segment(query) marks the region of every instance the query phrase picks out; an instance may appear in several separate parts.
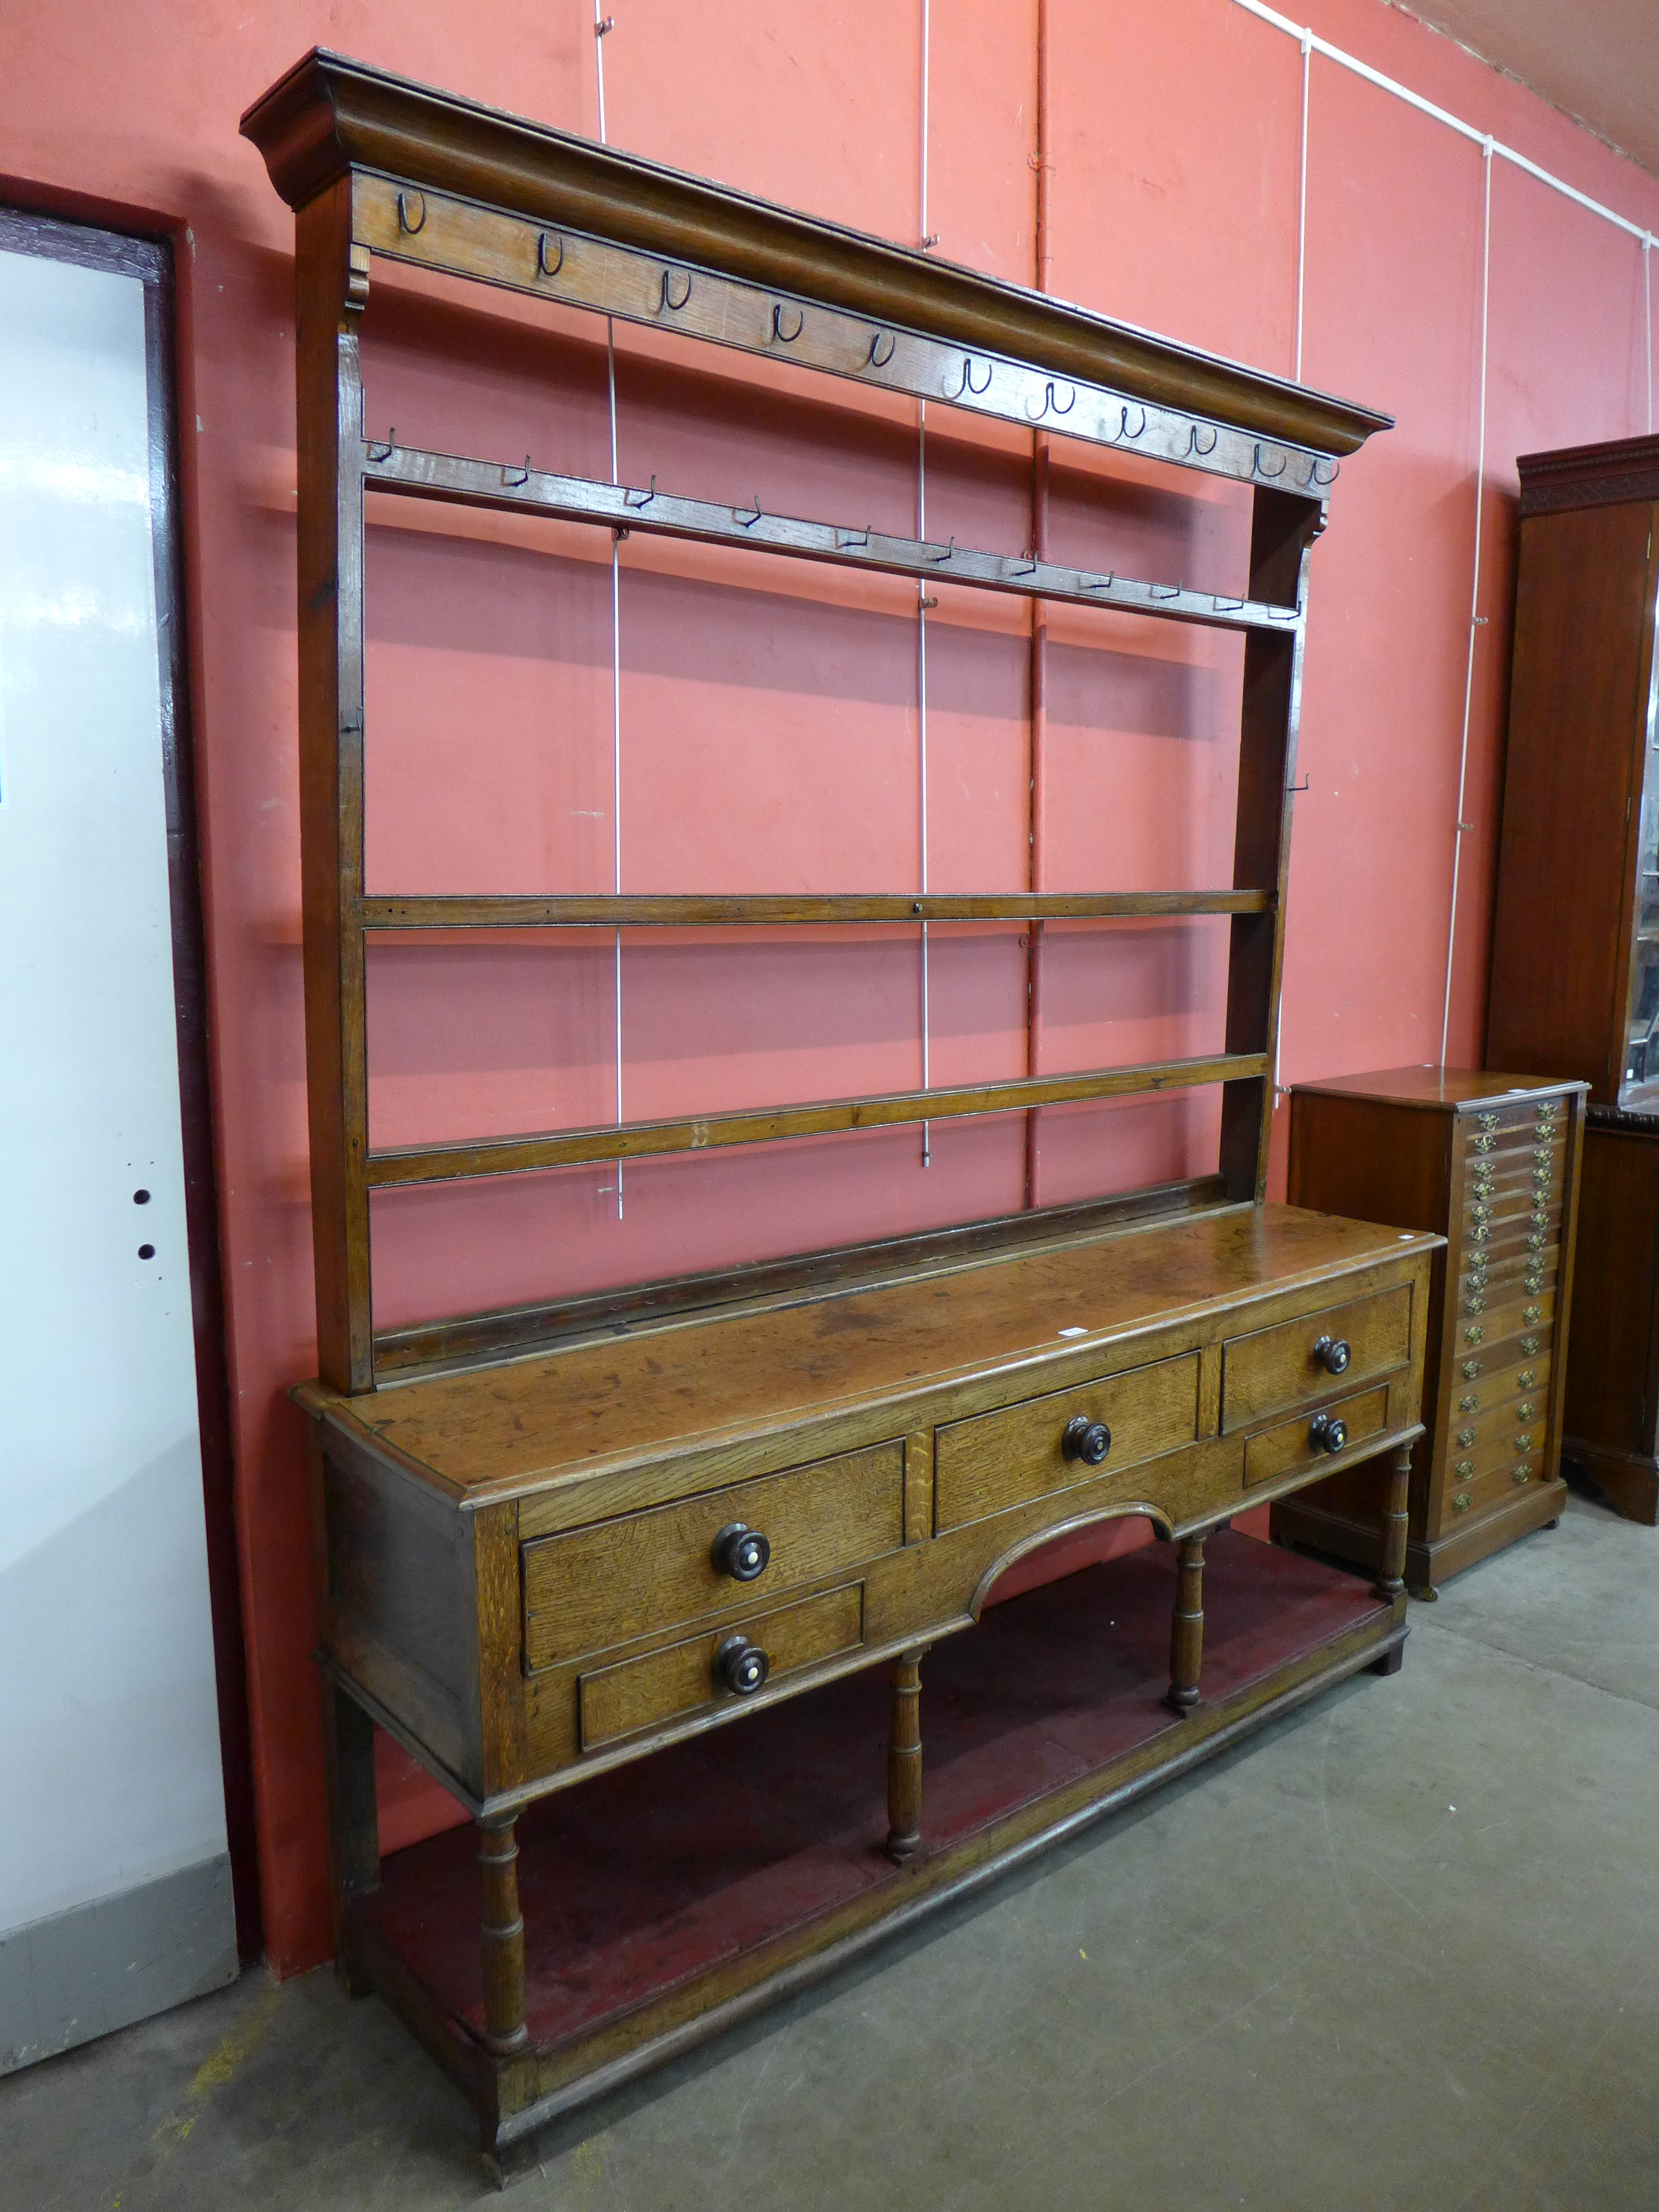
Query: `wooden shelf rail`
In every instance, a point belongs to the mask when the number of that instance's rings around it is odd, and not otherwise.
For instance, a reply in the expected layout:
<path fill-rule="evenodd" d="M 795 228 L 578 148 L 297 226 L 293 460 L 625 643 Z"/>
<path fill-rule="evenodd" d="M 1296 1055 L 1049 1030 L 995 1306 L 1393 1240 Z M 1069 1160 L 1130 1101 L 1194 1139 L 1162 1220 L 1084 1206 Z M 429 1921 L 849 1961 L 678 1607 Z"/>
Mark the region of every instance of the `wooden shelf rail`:
<path fill-rule="evenodd" d="M 415 192 L 362 173 L 353 179 L 352 240 L 364 252 L 895 392 L 1245 483 L 1267 483 L 1322 500 L 1337 476 L 1340 458 L 1388 418 L 1298 390 L 1293 433 L 1282 404 L 1252 410 L 1262 428 L 1233 418 L 1229 401 L 1248 386 L 1258 401 L 1268 396 L 1269 380 L 1226 363 L 1205 395 L 1217 410 L 1198 404 L 1191 365 L 1183 380 L 1192 398 L 1158 398 L 1139 375 L 1103 381 L 1103 320 L 1045 301 L 1046 336 L 1021 357 L 1004 287 L 911 254 L 898 297 L 866 281 L 854 286 L 857 305 L 830 301 L 822 248 L 834 234 L 816 225 L 817 267 L 789 270 L 808 283 L 756 283 L 711 267 L 707 258 L 659 253 L 428 191 Z M 918 328 L 919 289 L 941 276 L 961 295 L 954 330 Z M 876 241 L 857 240 L 866 266 L 884 251 Z M 717 241 L 706 234 L 694 242 L 706 257 Z M 1146 340 L 1117 325 L 1119 339 Z"/>
<path fill-rule="evenodd" d="M 360 908 L 362 928 L 375 932 L 466 931 L 575 927 L 738 927 L 1127 919 L 1262 914 L 1273 910 L 1277 896 L 1271 890 L 1243 889 L 1200 892 L 1170 891 L 1103 894 L 874 894 L 382 896 L 363 897 Z"/>
<path fill-rule="evenodd" d="M 655 487 L 633 488 L 501 464 L 442 454 L 370 440 L 364 442 L 362 471 L 367 489 L 499 512 L 525 512 L 554 519 L 770 553 L 840 566 L 1045 599 L 1089 605 L 1229 630 L 1294 630 L 1301 619 L 1299 608 L 1062 566 L 1024 555 L 1009 556 L 893 536 L 861 527 L 771 514 L 758 506 L 735 507 L 656 492 Z"/>
<path fill-rule="evenodd" d="M 790 1137 L 842 1132 L 1265 1078 L 1270 1063 L 1264 1054 L 1228 1054 L 1114 1069 L 623 1124 L 561 1132 L 369 1152 L 367 1179 L 371 1188 L 421 1184 L 769 1141 Z"/>

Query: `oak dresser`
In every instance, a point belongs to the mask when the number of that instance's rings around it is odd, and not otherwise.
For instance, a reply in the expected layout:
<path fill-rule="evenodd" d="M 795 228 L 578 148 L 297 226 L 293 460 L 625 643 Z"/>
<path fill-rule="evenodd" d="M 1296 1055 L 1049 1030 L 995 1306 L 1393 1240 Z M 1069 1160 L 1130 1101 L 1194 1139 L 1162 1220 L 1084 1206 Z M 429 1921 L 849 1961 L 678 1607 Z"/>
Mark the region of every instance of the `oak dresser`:
<path fill-rule="evenodd" d="M 471 2096 L 498 2175 L 530 2160 L 542 2124 L 730 2023 L 1359 1668 L 1395 1668 L 1406 1632 L 1402 1547 L 1437 1239 L 1264 1203 L 1310 559 L 1339 465 L 1389 419 L 1029 291 L 317 52 L 243 118 L 296 219 L 301 803 L 307 1082 L 320 1378 L 295 1389 L 309 1419 L 337 1958 L 353 1989 L 377 1989 Z M 1238 765 L 1231 881 L 1188 889 L 1052 888 L 1040 876 L 999 893 L 849 892 L 406 895 L 365 878 L 364 509 L 368 498 L 551 520 L 647 550 L 663 538 L 913 580 L 921 623 L 939 585 L 1089 611 L 1103 636 L 1217 630 L 1235 642 Z M 639 934 L 666 930 L 909 929 L 951 923 L 1016 934 L 1037 973 L 1045 929 L 1089 930 L 1103 962 L 1118 928 L 1217 927 L 1226 935 L 1224 994 L 1206 1049 L 1129 1066 L 1044 1066 L 1034 1030 L 1024 1073 L 908 1091 L 398 1146 L 370 1136 L 367 947 L 506 932 L 600 930 L 621 967 Z M 682 496 L 654 474 L 631 486 L 367 434 L 358 332 L 381 272 L 400 269 L 605 319 L 867 389 L 1017 427 L 1041 489 L 1050 441 L 1135 457 L 1239 517 L 1237 573 L 1204 584 L 1062 565 L 1037 541 L 991 550 Z M 374 1313 L 377 1224 L 423 1188 L 805 1138 L 1187 1095 L 1215 1097 L 1204 1172 L 1128 1194 L 1110 1191 L 1109 1115 L 1100 1117 L 1103 1197 L 893 1238 L 392 1328 Z M 1370 1459 L 1386 1466 L 1385 1526 L 1373 1585 L 1230 1531 L 1233 1514 Z M 437 1778 L 471 1823 L 383 1855 L 374 1786 L 377 1725 Z M 1031 1555 L 1134 1528 L 1161 1538 L 1120 1558 Z"/>

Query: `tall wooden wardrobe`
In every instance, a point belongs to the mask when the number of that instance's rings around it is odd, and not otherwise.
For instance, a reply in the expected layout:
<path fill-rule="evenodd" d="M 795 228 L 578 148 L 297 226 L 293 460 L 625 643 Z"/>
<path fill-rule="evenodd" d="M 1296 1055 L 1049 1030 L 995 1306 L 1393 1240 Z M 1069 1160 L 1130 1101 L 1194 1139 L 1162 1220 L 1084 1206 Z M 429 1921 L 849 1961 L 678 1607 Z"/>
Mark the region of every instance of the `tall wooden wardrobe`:
<path fill-rule="evenodd" d="M 1586 1080 L 1591 1085 L 1583 1170 L 1577 1289 L 1571 1320 L 1563 1449 L 1632 1519 L 1659 1521 L 1659 774 L 1656 774 L 1656 517 L 1659 515 L 1659 438 L 1647 437 L 1522 457 L 1519 560 L 1510 714 L 1486 1064 Z"/>

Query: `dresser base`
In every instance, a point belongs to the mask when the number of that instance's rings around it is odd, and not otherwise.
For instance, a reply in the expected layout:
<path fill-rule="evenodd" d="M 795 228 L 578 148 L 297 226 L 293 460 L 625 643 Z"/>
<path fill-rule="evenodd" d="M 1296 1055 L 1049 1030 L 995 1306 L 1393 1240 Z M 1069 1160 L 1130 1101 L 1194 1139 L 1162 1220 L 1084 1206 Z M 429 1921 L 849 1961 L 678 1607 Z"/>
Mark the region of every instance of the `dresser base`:
<path fill-rule="evenodd" d="M 1621 1516 L 1646 1526 L 1659 1526 L 1659 1462 L 1648 1455 L 1615 1450 L 1570 1436 L 1563 1439 L 1563 1457 L 1572 1462 L 1603 1493 L 1607 1500 Z"/>
<path fill-rule="evenodd" d="M 1175 1560 L 1170 1547 L 1152 1547 L 990 1608 L 975 1632 L 942 1641 L 922 1662 L 922 1847 L 899 1867 L 881 1849 L 888 1821 L 882 1780 L 889 1706 L 884 1670 L 872 1669 L 538 1802 L 518 1821 L 519 1890 L 526 1924 L 527 2049 L 503 2058 L 486 2052 L 477 1923 L 477 1837 L 470 1826 L 400 1851 L 383 1862 L 380 1885 L 347 1907 L 348 1976 L 378 1990 L 476 2104 L 487 2166 L 499 2180 L 534 2165 L 540 2129 L 836 1969 L 878 1940 L 979 1887 L 1365 1666 L 1393 1672 L 1406 1634 L 1403 1599 L 1382 1603 L 1349 1575 L 1223 1529 L 1210 1539 L 1202 1702 L 1183 1719 L 1165 1705 Z"/>
<path fill-rule="evenodd" d="M 1565 1508 L 1568 1486 L 1558 1477 L 1530 1484 L 1498 1506 L 1435 1539 L 1407 1538 L 1405 1581 L 1412 1596 L 1431 1600 L 1438 1584 L 1541 1527 L 1553 1524 Z M 1377 1565 L 1380 1530 L 1376 1521 L 1363 1522 L 1332 1512 L 1298 1496 L 1274 1504 L 1270 1524 L 1275 1543 L 1298 1545 L 1374 1573 Z"/>

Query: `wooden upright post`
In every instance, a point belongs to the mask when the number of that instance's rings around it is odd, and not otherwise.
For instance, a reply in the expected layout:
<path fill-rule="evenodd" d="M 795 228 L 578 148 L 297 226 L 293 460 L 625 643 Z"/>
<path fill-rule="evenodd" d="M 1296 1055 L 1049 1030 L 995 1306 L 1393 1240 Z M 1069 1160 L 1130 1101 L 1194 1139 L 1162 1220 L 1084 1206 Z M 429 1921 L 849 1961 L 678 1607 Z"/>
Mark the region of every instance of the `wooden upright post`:
<path fill-rule="evenodd" d="M 1310 559 L 1313 539 L 1324 522 L 1324 505 L 1319 497 L 1259 486 L 1255 493 L 1249 592 L 1252 599 L 1297 607 L 1299 620 L 1284 633 L 1251 632 L 1245 647 L 1233 883 L 1236 887 L 1273 887 L 1276 896 L 1268 912 L 1234 916 L 1231 933 L 1225 1036 L 1228 1053 L 1266 1054 L 1267 1072 L 1224 1085 L 1220 1167 L 1230 1200 L 1261 1202 L 1266 1194 L 1288 876 Z"/>
<path fill-rule="evenodd" d="M 483 1874 L 483 1911 L 482 1930 L 486 2047 L 494 2056 L 508 2056 L 526 2047 L 529 2039 L 524 2012 L 525 1983 L 524 1924 L 519 1902 L 516 1875 L 517 1847 L 513 1820 L 481 1826 L 479 1860 Z"/>
<path fill-rule="evenodd" d="M 892 1662 L 890 1679 L 890 1713 L 887 1774 L 889 1829 L 885 1847 L 888 1854 L 901 1864 L 920 1848 L 920 1820 L 922 1789 L 921 1743 L 920 1727 L 920 1668 L 923 1649 L 902 1654 Z"/>
<path fill-rule="evenodd" d="M 1176 1713 L 1184 1716 L 1199 1703 L 1203 1641 L 1202 1579 L 1205 1533 L 1183 1537 L 1179 1541 L 1177 1595 L 1172 1625 L 1170 1655 L 1170 1686 L 1166 1702 Z"/>
<path fill-rule="evenodd" d="M 1381 1529 L 1377 1579 L 1373 1588 L 1379 1599 L 1393 1601 L 1403 1592 L 1408 1523 L 1408 1498 L 1412 1446 L 1401 1446 L 1392 1457 Z"/>
<path fill-rule="evenodd" d="M 357 325 L 368 295 L 369 251 L 351 242 L 352 180 L 348 174 L 317 194 L 296 212 L 296 271 L 300 775 L 309 1139 L 319 1375 L 337 1389 L 357 1394 L 373 1388 L 369 1250 L 363 893 L 363 523 L 362 394 Z"/>
<path fill-rule="evenodd" d="M 355 1997 L 368 1995 L 370 1986 L 358 1963 L 353 1944 L 349 1911 L 353 1899 L 379 1887 L 380 1866 L 372 1722 L 360 1706 L 328 1675 L 322 1676 L 322 1690 L 330 1845 L 331 1898 L 336 1972 L 348 1994 Z"/>

